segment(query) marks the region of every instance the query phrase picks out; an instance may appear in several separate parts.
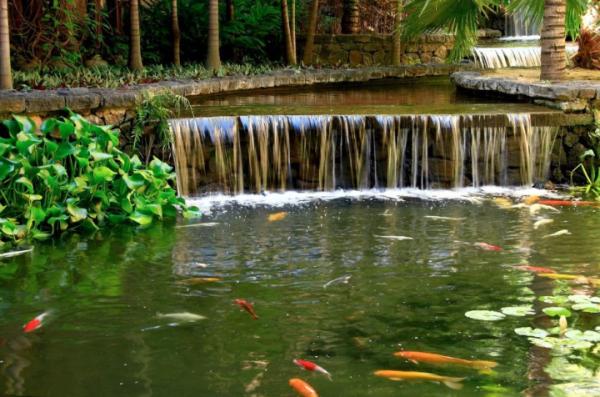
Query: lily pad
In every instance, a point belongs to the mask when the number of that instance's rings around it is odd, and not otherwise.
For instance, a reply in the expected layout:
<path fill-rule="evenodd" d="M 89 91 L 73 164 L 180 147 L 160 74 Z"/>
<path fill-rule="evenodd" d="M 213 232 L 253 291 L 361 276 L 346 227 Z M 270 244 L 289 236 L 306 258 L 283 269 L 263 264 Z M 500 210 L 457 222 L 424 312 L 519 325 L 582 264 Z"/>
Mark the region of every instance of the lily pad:
<path fill-rule="evenodd" d="M 559 295 L 557 296 L 543 296 L 539 297 L 540 301 L 545 303 L 557 305 L 561 305 L 567 303 L 568 301 L 568 297 Z"/>
<path fill-rule="evenodd" d="M 593 378 L 593 372 L 589 369 L 581 365 L 570 363 L 565 357 L 554 357 L 544 371 L 549 374 L 552 379 L 562 381 L 585 381 Z"/>
<path fill-rule="evenodd" d="M 563 355 L 570 354 L 572 350 L 586 350 L 592 347 L 594 345 L 588 341 L 568 339 L 563 338 L 551 337 L 546 337 L 544 338 L 529 338 L 529 341 L 533 344 L 540 347 L 545 348 L 552 349 L 554 354 Z"/>
<path fill-rule="evenodd" d="M 561 383 L 563 384 L 552 385 L 550 393 L 551 397 L 587 397 L 596 395 L 600 395 L 600 382 L 596 380 L 588 380 L 590 381 L 583 382 Z"/>
<path fill-rule="evenodd" d="M 535 312 L 532 307 L 533 306 L 515 306 L 513 307 L 505 307 L 500 309 L 503 314 L 511 316 L 516 316 L 521 317 L 535 314 Z"/>
<path fill-rule="evenodd" d="M 465 316 L 472 319 L 484 321 L 498 321 L 504 319 L 506 316 L 502 313 L 496 311 L 482 310 L 475 310 L 471 311 L 465 312 Z"/>
<path fill-rule="evenodd" d="M 587 330 L 583 332 L 579 330 L 569 330 L 565 333 L 565 337 L 569 339 L 579 341 L 600 342 L 600 334 L 599 332 Z"/>
<path fill-rule="evenodd" d="M 572 306 L 573 311 L 574 310 L 581 311 L 588 313 L 600 313 L 600 305 L 593 303 L 589 302 L 586 302 L 582 303 L 578 303 Z"/>
<path fill-rule="evenodd" d="M 569 317 L 571 316 L 571 312 L 567 309 L 562 307 L 548 307 L 543 309 L 543 312 L 549 316 L 554 317 L 558 317 L 562 316 Z"/>
<path fill-rule="evenodd" d="M 549 335 L 548 332 L 542 329 L 536 328 L 534 329 L 530 327 L 520 327 L 522 328 L 517 328 L 514 330 L 516 334 L 523 336 L 525 336 L 537 338 L 543 338 Z"/>
<path fill-rule="evenodd" d="M 592 296 L 591 296 L 579 294 L 575 295 L 572 295 L 568 296 L 569 301 L 576 303 L 600 303 L 600 298 Z"/>

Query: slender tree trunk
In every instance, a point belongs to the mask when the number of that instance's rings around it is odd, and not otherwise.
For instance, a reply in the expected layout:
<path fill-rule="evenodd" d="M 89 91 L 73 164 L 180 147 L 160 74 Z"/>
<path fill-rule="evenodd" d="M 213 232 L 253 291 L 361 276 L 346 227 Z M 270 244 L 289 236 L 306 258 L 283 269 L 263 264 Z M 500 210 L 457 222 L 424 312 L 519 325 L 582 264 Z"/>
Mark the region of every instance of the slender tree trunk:
<path fill-rule="evenodd" d="M 235 16 L 235 9 L 234 5 L 233 0 L 227 0 L 226 3 L 226 21 L 229 22 L 233 21 Z"/>
<path fill-rule="evenodd" d="M 309 16 L 309 21 L 307 29 L 306 40 L 304 51 L 303 62 L 305 65 L 309 65 L 313 63 L 314 41 L 316 33 L 319 11 L 319 0 L 312 0 Z"/>
<path fill-rule="evenodd" d="M 143 69 L 143 65 L 141 53 L 141 35 L 140 31 L 139 8 L 139 0 L 130 0 L 130 48 L 129 67 L 133 70 L 139 70 Z"/>
<path fill-rule="evenodd" d="M 219 0 L 209 0 L 209 21 L 208 42 L 208 46 L 207 67 L 214 71 L 220 68 L 221 64 L 219 49 L 219 14 L 218 10 Z"/>
<path fill-rule="evenodd" d="M 545 4 L 543 24 L 541 35 L 541 45 L 542 49 L 541 58 L 541 80 L 561 80 L 565 79 L 567 62 L 565 49 L 566 37 L 565 27 L 566 7 L 566 0 L 545 0 Z"/>
<path fill-rule="evenodd" d="M 102 46 L 103 24 L 103 15 L 102 13 L 104 9 L 105 5 L 105 0 L 95 0 L 94 4 L 95 20 L 96 50 L 96 54 L 99 55 L 102 51 Z"/>
<path fill-rule="evenodd" d="M 342 34 L 355 34 L 360 32 L 360 21 L 359 0 L 344 0 L 343 3 L 342 30 Z"/>
<path fill-rule="evenodd" d="M 291 30 L 291 39 L 293 48 L 294 58 L 297 59 L 296 38 L 296 0 L 292 0 L 291 7 L 291 20 L 290 24 Z"/>
<path fill-rule="evenodd" d="M 180 56 L 180 31 L 178 15 L 178 0 L 172 0 L 172 27 L 173 63 L 176 67 L 181 65 Z"/>
<path fill-rule="evenodd" d="M 12 89 L 12 78 L 10 56 L 9 24 L 8 7 L 8 0 L 0 0 L 0 90 L 5 90 Z"/>
<path fill-rule="evenodd" d="M 295 55 L 293 49 L 292 36 L 291 34 L 289 17 L 287 0 L 281 0 L 281 12 L 282 26 L 284 42 L 286 56 L 286 60 L 287 64 L 292 65 L 296 65 L 296 60 Z"/>
<path fill-rule="evenodd" d="M 402 64 L 402 46 L 401 39 L 402 35 L 401 32 L 403 16 L 403 0 L 396 0 L 396 13 L 394 21 L 394 30 L 392 35 L 393 39 L 392 60 L 392 64 L 398 66 Z"/>

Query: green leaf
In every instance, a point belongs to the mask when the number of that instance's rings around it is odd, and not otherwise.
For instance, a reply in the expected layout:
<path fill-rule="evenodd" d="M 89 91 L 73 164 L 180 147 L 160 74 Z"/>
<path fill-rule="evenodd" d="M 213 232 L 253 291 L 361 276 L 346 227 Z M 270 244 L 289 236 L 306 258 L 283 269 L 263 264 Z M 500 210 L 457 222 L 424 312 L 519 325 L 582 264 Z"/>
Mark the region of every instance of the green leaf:
<path fill-rule="evenodd" d="M 574 330 L 569 330 L 565 333 L 565 337 L 573 340 L 582 341 L 596 342 L 600 342 L 600 333 L 593 331 L 587 330 L 583 332 L 579 330 L 573 329 Z"/>
<path fill-rule="evenodd" d="M 54 157 L 57 160 L 63 160 L 63 159 L 76 153 L 77 151 L 77 147 L 67 142 L 63 142 L 61 143 L 60 143 Z"/>
<path fill-rule="evenodd" d="M 11 174 L 15 169 L 15 163 L 5 158 L 1 158 L 3 159 L 0 159 L 0 181 L 4 180 L 7 176 Z"/>
<path fill-rule="evenodd" d="M 594 150 L 590 149 L 589 149 L 584 152 L 584 153 L 580 155 L 580 160 L 584 160 L 588 157 L 596 157 Z"/>
<path fill-rule="evenodd" d="M 68 213 L 72 216 L 70 218 L 73 223 L 76 223 L 81 221 L 85 219 L 88 215 L 87 210 L 83 208 L 78 207 L 72 203 L 68 203 L 67 205 L 67 209 Z"/>
<path fill-rule="evenodd" d="M 113 157 L 111 154 L 95 150 L 90 150 L 90 153 L 94 160 L 95 161 L 100 161 L 110 159 L 114 158 Z"/>
<path fill-rule="evenodd" d="M 23 177 L 21 177 L 16 180 L 16 183 L 23 185 L 24 185 L 29 193 L 33 193 L 34 191 L 33 184 L 29 178 Z"/>
<path fill-rule="evenodd" d="M 32 237 L 37 240 L 45 240 L 51 237 L 52 235 L 52 234 L 45 232 L 44 232 L 37 230 L 32 230 Z"/>
<path fill-rule="evenodd" d="M 153 217 L 150 215 L 145 214 L 138 211 L 134 211 L 128 218 L 140 225 L 145 226 L 150 225 L 153 221 Z"/>
<path fill-rule="evenodd" d="M 523 317 L 524 316 L 536 314 L 531 305 L 528 306 L 521 306 L 507 307 L 501 308 L 501 312 L 506 315 L 513 316 Z"/>
<path fill-rule="evenodd" d="M 569 299 L 565 296 L 557 295 L 559 296 L 543 296 L 539 297 L 540 301 L 545 303 L 557 305 L 561 305 L 567 303 Z"/>
<path fill-rule="evenodd" d="M 46 212 L 40 207 L 31 207 L 30 211 L 31 217 L 32 218 L 34 222 L 39 223 L 43 222 L 46 216 Z"/>
<path fill-rule="evenodd" d="M 516 334 L 523 336 L 533 337 L 538 338 L 543 338 L 549 335 L 548 332 L 542 329 L 537 328 L 533 329 L 530 327 L 520 327 L 522 328 L 517 328 L 514 330 Z"/>
<path fill-rule="evenodd" d="M 592 303 L 579 303 L 572 306 L 572 310 L 580 311 L 588 313 L 600 313 L 600 305 Z"/>
<path fill-rule="evenodd" d="M 569 317 L 571 316 L 571 311 L 565 308 L 561 307 L 548 307 L 543 309 L 543 312 L 547 315 L 553 317 L 558 317 L 562 316 Z"/>
<path fill-rule="evenodd" d="M 96 183 L 107 182 L 112 181 L 114 176 L 116 173 L 107 167 L 105 166 L 98 166 L 100 167 L 95 167 L 93 170 L 93 174 L 94 180 Z"/>
<path fill-rule="evenodd" d="M 471 311 L 465 312 L 465 316 L 472 319 L 484 321 L 496 321 L 504 319 L 506 317 L 505 314 L 499 312 L 486 310 L 475 310 Z"/>

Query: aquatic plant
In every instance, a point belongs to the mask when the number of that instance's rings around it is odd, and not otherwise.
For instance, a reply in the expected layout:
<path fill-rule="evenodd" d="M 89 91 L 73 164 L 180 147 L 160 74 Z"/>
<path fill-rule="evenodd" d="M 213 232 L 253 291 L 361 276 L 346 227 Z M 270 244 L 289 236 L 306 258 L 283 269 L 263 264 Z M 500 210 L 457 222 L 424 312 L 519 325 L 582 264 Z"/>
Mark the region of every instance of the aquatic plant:
<path fill-rule="evenodd" d="M 600 35 L 593 31 L 585 29 L 582 29 L 577 39 L 578 47 L 578 52 L 573 58 L 573 63 L 579 67 L 589 69 L 600 69 Z"/>
<path fill-rule="evenodd" d="M 198 215 L 196 207 L 187 207 L 184 200 L 178 196 L 171 183 L 175 176 L 169 165 L 157 159 L 151 161 L 145 168 L 137 156 L 130 156 L 118 149 L 120 133 L 110 127 L 94 125 L 79 115 L 71 113 L 68 117 L 50 118 L 44 121 L 18 116 L 0 123 L 0 241 L 16 241 L 26 238 L 43 239 L 67 230 L 80 229 L 97 229 L 103 225 L 130 222 L 143 226 L 151 224 L 153 220 L 176 216 L 179 210 L 189 217 Z"/>

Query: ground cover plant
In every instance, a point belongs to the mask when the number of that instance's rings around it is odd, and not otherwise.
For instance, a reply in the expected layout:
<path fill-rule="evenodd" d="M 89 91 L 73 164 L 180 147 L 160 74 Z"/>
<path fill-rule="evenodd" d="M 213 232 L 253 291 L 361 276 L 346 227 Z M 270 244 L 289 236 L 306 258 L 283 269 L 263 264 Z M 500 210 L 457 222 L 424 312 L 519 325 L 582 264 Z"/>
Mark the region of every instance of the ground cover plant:
<path fill-rule="evenodd" d="M 146 226 L 155 220 L 175 216 L 181 211 L 186 218 L 198 215 L 195 208 L 186 206 L 171 184 L 175 177 L 169 165 L 155 158 L 145 167 L 136 155 L 131 156 L 118 149 L 119 143 L 119 132 L 111 127 L 94 125 L 77 114 L 71 114 L 67 117 L 49 118 L 39 124 L 29 118 L 17 116 L 2 122 L 0 129 L 0 236 L 1 242 L 22 240 L 28 238 L 43 239 L 67 230 L 78 229 L 97 229 L 105 225 L 125 223 L 131 223 Z"/>

